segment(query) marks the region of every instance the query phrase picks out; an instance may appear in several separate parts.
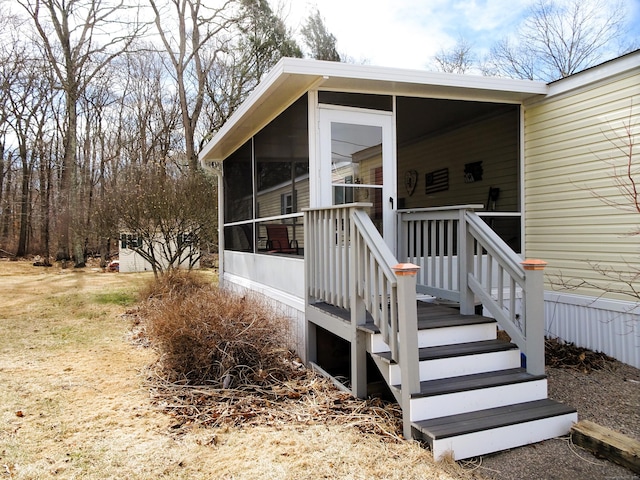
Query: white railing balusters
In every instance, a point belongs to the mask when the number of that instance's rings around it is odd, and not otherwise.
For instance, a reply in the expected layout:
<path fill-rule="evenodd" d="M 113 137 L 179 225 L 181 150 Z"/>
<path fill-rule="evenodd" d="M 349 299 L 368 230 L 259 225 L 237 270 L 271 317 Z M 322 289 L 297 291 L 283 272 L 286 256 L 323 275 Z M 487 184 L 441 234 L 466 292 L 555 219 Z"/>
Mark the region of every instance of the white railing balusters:
<path fill-rule="evenodd" d="M 527 370 L 533 373 L 544 372 L 544 359 L 543 324 L 543 290 L 540 286 L 542 275 L 539 268 L 528 268 L 521 265 L 522 259 L 510 249 L 507 244 L 472 210 L 482 208 L 481 204 L 456 207 L 445 207 L 399 211 L 399 227 L 404 234 L 399 244 L 399 258 L 423 266 L 418 278 L 418 291 L 460 303 L 461 313 L 472 313 L 476 302 L 480 303 L 498 322 L 527 356 Z M 423 232 L 424 245 L 413 240 L 418 238 L 417 230 Z"/>
<path fill-rule="evenodd" d="M 306 276 L 309 283 L 307 290 L 311 301 L 321 301 L 350 310 L 355 299 L 351 298 L 351 292 L 355 292 L 359 300 L 380 330 L 385 342 L 389 345 L 393 360 L 398 361 L 399 344 L 398 335 L 407 321 L 416 323 L 416 319 L 399 319 L 397 283 L 396 275 L 391 267 L 399 262 L 383 241 L 364 209 L 370 204 L 352 204 L 319 209 L 309 209 L 305 211 L 306 245 L 313 250 L 304 249 L 308 260 L 307 267 L 312 270 Z M 428 236 L 412 226 L 404 230 L 404 237 L 418 249 L 422 248 L 421 239 Z M 364 323 L 366 319 L 362 317 L 359 322 Z"/>

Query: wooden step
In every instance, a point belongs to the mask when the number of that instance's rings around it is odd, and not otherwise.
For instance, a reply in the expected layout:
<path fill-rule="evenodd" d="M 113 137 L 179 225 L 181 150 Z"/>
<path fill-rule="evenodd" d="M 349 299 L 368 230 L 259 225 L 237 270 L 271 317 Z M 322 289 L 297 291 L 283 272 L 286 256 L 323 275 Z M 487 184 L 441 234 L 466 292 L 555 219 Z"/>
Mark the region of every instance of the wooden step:
<path fill-rule="evenodd" d="M 444 345 L 456 344 L 496 339 L 497 325 L 494 319 L 475 315 L 460 315 L 458 310 L 451 308 L 431 305 L 431 306 L 418 308 L 418 347 L 423 348 Z M 370 334 L 370 344 L 367 350 L 371 353 L 385 352 L 389 349 L 382 339 L 379 329 L 370 317 L 367 322 L 358 328 Z"/>
<path fill-rule="evenodd" d="M 451 308 L 428 304 L 421 306 L 419 301 L 417 310 L 418 320 L 418 329 L 421 330 L 472 325 L 491 323 L 495 325 L 496 323 L 494 319 L 477 315 L 461 315 L 458 310 Z M 374 325 L 373 321 L 370 316 L 362 328 L 374 334 L 379 332 L 378 327 Z"/>
<path fill-rule="evenodd" d="M 534 401 L 526 402 L 414 422 L 411 424 L 429 444 L 433 450 L 435 458 L 439 458 L 448 451 L 454 452 L 456 460 L 536 442 L 568 433 L 571 427 L 578 419 L 575 409 L 546 398 Z"/>
<path fill-rule="evenodd" d="M 518 349 L 517 345 L 497 339 L 488 340 L 455 344 L 421 348 L 419 350 L 419 360 L 433 360 L 486 353 Z M 391 351 L 377 353 L 380 357 L 392 363 L 391 356 Z"/>
<path fill-rule="evenodd" d="M 421 392 L 414 395 L 415 398 L 433 396 L 486 388 L 496 386 L 533 381 L 546 378 L 546 375 L 534 375 L 527 373 L 524 368 L 516 368 L 499 371 L 495 371 L 452 378 L 447 378 L 431 381 L 421 382 Z"/>
<path fill-rule="evenodd" d="M 411 421 L 422 420 L 458 414 L 466 412 L 499 407 L 517 403 L 539 400 L 547 397 L 547 384 L 545 375 L 531 375 L 521 368 L 513 368 L 504 370 L 452 377 L 420 382 L 421 393 L 413 394 L 410 401 L 411 408 L 410 415 Z M 392 389 L 401 391 L 400 385 L 394 385 Z"/>
<path fill-rule="evenodd" d="M 515 344 L 495 339 L 467 343 L 420 348 L 419 353 L 419 363 L 420 380 L 424 381 L 501 370 L 521 367 L 520 351 Z M 391 360 L 391 353 L 387 351 L 374 354 L 381 358 L 387 365 L 388 379 L 390 384 L 395 385 L 401 384 L 401 374 L 399 365 Z"/>

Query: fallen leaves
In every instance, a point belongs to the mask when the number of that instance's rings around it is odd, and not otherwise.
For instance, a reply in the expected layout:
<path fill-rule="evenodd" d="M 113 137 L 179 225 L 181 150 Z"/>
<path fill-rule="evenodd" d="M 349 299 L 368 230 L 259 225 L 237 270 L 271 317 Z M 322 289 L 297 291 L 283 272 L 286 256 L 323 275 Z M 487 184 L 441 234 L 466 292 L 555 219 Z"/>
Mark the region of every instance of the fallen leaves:
<path fill-rule="evenodd" d="M 391 441 L 402 440 L 402 416 L 400 408 L 397 404 L 376 398 L 362 400 L 336 388 L 331 381 L 310 370 L 293 368 L 289 380 L 265 385 L 245 385 L 230 389 L 172 383 L 158 375 L 150 380 L 152 401 L 175 418 L 180 426 L 188 428 L 197 426 L 214 427 L 309 425 L 349 425 L 364 433 L 379 435 Z"/>
<path fill-rule="evenodd" d="M 590 373 L 591 371 L 604 369 L 603 368 L 614 359 L 601 352 L 596 352 L 577 346 L 572 343 L 564 343 L 556 339 L 546 339 L 545 344 L 545 362 L 547 366 L 552 367 L 578 370 L 584 373 Z"/>

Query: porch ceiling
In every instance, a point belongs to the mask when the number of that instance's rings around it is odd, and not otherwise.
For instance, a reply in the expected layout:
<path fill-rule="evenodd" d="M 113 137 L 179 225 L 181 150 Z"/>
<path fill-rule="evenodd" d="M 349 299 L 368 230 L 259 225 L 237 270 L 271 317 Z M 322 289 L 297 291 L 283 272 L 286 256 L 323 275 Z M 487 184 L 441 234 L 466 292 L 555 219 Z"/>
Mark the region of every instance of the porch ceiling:
<path fill-rule="evenodd" d="M 205 164 L 223 160 L 307 91 L 315 89 L 374 94 L 498 103 L 521 103 L 526 100 L 545 95 L 549 87 L 542 82 L 463 75 L 348 64 L 310 60 L 285 58 L 280 61 L 200 153 L 200 159 Z"/>

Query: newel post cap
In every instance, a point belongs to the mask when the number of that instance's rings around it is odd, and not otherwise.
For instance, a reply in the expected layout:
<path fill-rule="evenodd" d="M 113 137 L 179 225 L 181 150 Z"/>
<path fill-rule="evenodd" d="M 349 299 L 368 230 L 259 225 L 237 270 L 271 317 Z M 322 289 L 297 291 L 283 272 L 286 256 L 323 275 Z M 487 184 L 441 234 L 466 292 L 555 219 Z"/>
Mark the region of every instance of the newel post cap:
<path fill-rule="evenodd" d="M 419 266 L 411 263 L 400 263 L 392 267 L 397 276 L 415 276 L 420 268 Z"/>
<path fill-rule="evenodd" d="M 522 264 L 524 269 L 527 270 L 544 270 L 548 263 L 540 259 L 527 259 L 520 263 Z"/>

